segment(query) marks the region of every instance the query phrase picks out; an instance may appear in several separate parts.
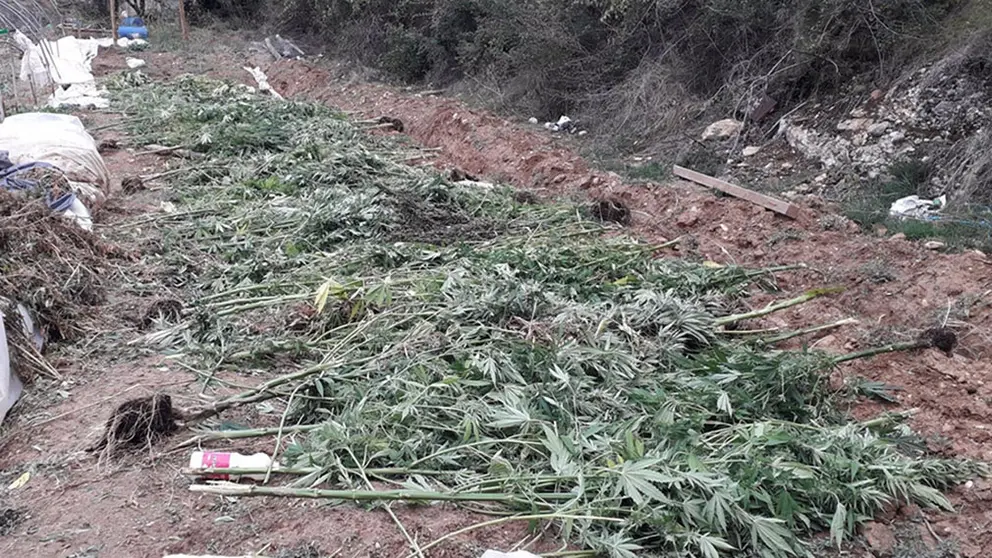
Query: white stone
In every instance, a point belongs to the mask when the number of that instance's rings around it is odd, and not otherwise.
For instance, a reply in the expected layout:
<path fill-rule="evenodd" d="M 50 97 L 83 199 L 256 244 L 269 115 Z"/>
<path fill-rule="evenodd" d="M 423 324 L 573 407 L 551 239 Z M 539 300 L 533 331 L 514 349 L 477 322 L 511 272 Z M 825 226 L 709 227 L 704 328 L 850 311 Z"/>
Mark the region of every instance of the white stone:
<path fill-rule="evenodd" d="M 710 124 L 705 130 L 702 135 L 702 140 L 719 139 L 727 139 L 739 133 L 743 128 L 743 123 L 734 119 L 724 119 Z"/>
<path fill-rule="evenodd" d="M 868 134 L 874 137 L 878 137 L 883 135 L 887 131 L 889 127 L 889 122 L 880 122 L 871 125 L 867 129 Z"/>
<path fill-rule="evenodd" d="M 845 120 L 838 123 L 837 128 L 838 131 L 859 131 L 867 129 L 868 127 L 872 125 L 872 120 L 865 118 L 852 118 L 854 119 Z"/>
<path fill-rule="evenodd" d="M 755 155 L 761 151 L 761 146 L 748 146 L 743 149 L 742 153 L 744 157 L 750 157 Z"/>

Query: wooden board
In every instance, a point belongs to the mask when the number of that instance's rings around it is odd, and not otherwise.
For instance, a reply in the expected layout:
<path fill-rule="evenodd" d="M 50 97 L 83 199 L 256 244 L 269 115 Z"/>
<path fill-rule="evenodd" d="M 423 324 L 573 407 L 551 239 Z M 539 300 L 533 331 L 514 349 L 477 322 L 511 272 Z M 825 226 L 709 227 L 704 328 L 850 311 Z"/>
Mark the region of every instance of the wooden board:
<path fill-rule="evenodd" d="M 675 175 L 708 187 L 713 188 L 738 198 L 743 199 L 760 206 L 794 219 L 800 214 L 798 206 L 727 182 L 698 172 L 675 165 L 673 171 Z"/>

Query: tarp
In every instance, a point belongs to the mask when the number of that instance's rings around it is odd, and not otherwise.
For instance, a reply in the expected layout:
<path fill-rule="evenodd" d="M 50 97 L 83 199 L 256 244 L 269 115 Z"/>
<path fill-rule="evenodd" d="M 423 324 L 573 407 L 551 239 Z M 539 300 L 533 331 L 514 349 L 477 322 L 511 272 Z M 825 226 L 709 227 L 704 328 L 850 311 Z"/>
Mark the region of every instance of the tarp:
<path fill-rule="evenodd" d="M 11 116 L 0 123 L 0 149 L 8 152 L 10 161 L 15 165 L 40 162 L 52 165 L 63 171 L 76 192 L 89 202 L 98 202 L 104 199 L 103 191 L 108 187 L 110 181 L 109 174 L 95 141 L 86 131 L 81 121 L 74 116 L 50 113 L 24 113 Z"/>
<path fill-rule="evenodd" d="M 24 53 L 21 63 L 20 80 L 32 82 L 36 90 L 44 88 L 50 84 L 56 84 L 54 92 L 48 99 L 48 104 L 53 107 L 70 106 L 97 108 L 105 108 L 110 105 L 104 90 L 99 88 L 92 73 L 91 63 L 98 53 L 99 47 L 108 47 L 113 45 L 113 39 L 78 39 L 70 35 L 54 41 L 42 40 L 36 45 L 26 36 L 19 32 L 14 32 L 14 40 Z M 117 44 L 125 48 L 132 44 L 146 44 L 145 40 L 120 37 Z"/>
<path fill-rule="evenodd" d="M 90 39 L 77 39 L 72 36 L 67 36 L 55 41 L 42 40 L 36 45 L 22 35 L 15 34 L 15 40 L 25 52 L 21 64 L 20 79 L 24 81 L 32 80 L 37 87 L 54 83 L 60 85 L 68 85 L 92 82 L 94 79 L 91 68 L 91 63 L 98 53 L 98 42 Z"/>
<path fill-rule="evenodd" d="M 50 84 L 56 84 L 54 94 L 49 97 L 48 104 L 53 107 L 68 106 L 103 108 L 109 106 L 109 100 L 105 97 L 105 92 L 97 87 L 91 68 L 92 61 L 96 56 L 100 46 L 109 46 L 113 43 L 112 39 L 101 40 L 95 39 L 78 39 L 72 36 L 64 37 L 56 41 L 41 40 L 37 45 L 33 43 L 23 34 L 15 33 L 15 40 L 24 53 L 21 63 L 20 77 L 21 81 L 30 81 L 36 89 L 44 90 Z"/>
<path fill-rule="evenodd" d="M 0 422 L 2 422 L 11 408 L 21 395 L 23 388 L 21 380 L 12 372 L 10 364 L 9 351 L 3 317 L 3 313 L 0 311 Z"/>

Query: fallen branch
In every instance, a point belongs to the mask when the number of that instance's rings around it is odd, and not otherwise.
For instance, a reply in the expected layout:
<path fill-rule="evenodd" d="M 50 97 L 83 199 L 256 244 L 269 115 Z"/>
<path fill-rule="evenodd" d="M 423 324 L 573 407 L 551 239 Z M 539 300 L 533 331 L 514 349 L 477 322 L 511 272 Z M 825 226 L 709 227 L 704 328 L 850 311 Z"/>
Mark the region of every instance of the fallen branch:
<path fill-rule="evenodd" d="M 873 348 L 836 357 L 833 360 L 834 364 L 839 364 L 850 361 L 889 353 L 914 350 L 924 348 L 928 348 L 930 344 L 923 341 L 916 341 L 912 342 L 908 342 L 892 344 L 880 347 Z"/>
<path fill-rule="evenodd" d="M 737 314 L 718 318 L 714 321 L 715 325 L 722 326 L 760 317 L 785 309 L 803 304 L 821 296 L 842 292 L 843 288 L 823 288 L 810 290 L 798 297 L 792 299 L 771 304 L 767 306 L 763 309 L 741 314 Z"/>
<path fill-rule="evenodd" d="M 414 490 L 367 491 L 359 490 L 331 490 L 308 488 L 270 487 L 229 483 L 218 483 L 205 485 L 195 484 L 190 486 L 190 491 L 194 492 L 239 497 L 248 497 L 261 496 L 354 501 L 387 501 L 432 502 L 448 501 L 455 502 L 485 502 L 514 503 L 541 506 L 542 504 L 526 500 L 512 494 L 496 493 L 449 493 Z M 565 493 L 540 493 L 535 496 L 543 500 L 556 501 L 567 501 L 575 498 L 575 494 Z"/>
<path fill-rule="evenodd" d="M 309 432 L 319 428 L 323 425 L 298 425 L 280 428 L 276 427 L 272 428 L 251 429 L 222 431 L 212 431 L 197 435 L 173 446 L 168 450 L 171 451 L 196 445 L 203 442 L 218 440 L 222 440 L 241 439 L 274 435 L 281 433 L 285 433 L 289 434 L 294 433 Z"/>
<path fill-rule="evenodd" d="M 860 322 L 852 317 L 829 324 L 815 326 L 786 333 L 761 340 L 764 344 L 771 344 L 780 342 L 797 337 L 810 334 L 837 328 L 847 325 L 852 325 Z"/>

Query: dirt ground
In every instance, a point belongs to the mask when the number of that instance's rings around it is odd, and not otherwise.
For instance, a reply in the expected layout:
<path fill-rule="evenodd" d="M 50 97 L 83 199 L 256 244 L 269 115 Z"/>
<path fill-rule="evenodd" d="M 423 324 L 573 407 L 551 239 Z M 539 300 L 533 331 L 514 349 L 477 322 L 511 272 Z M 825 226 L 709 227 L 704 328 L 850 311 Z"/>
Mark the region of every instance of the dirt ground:
<path fill-rule="evenodd" d="M 844 286 L 843 292 L 764 319 L 762 327 L 816 325 L 854 317 L 860 322 L 805 340 L 826 351 L 847 352 L 889 341 L 907 340 L 928 327 L 947 324 L 958 332 L 960 345 L 951 358 L 936 350 L 887 355 L 843 366 L 837 381 L 862 377 L 897 386 L 899 404 L 858 403 L 852 411 L 861 418 L 892 410 L 917 409 L 912 425 L 949 454 L 992 462 L 992 258 L 977 252 L 944 254 L 904 240 L 863 235 L 819 199 L 805 199 L 800 217 L 793 221 L 734 198 L 722 197 L 681 180 L 665 184 L 627 183 L 617 175 L 592 169 L 567 141 L 444 97 L 423 95 L 362 81 L 337 64 L 258 59 L 274 88 L 285 96 L 322 101 L 363 117 L 391 116 L 402 120 L 407 135 L 435 152 L 428 163 L 530 190 L 543 198 L 568 197 L 622 200 L 632 211 L 632 231 L 650 241 L 683 240 L 669 255 L 764 267 L 803 263 L 809 267 L 782 275 L 778 285 L 787 295 L 822 286 Z M 120 288 L 107 306 L 104 330 L 85 343 L 58 352 L 57 364 L 65 380 L 36 382 L 0 431 L 0 556 L 75 557 L 156 557 L 167 553 L 242 554 L 257 552 L 272 556 L 408 556 L 410 547 L 388 513 L 310 501 L 267 501 L 192 494 L 181 470 L 188 458 L 187 450 L 168 452 L 165 444 L 148 453 L 110 460 L 97 458 L 83 450 L 96 440 L 112 408 L 124 399 L 167 390 L 181 406 L 202 401 L 198 379 L 175 361 L 125 346 L 136 332 L 129 319 L 160 294 Z M 935 548 L 940 540 L 954 540 L 965 558 L 992 557 L 992 484 L 979 480 L 953 492 L 957 515 L 902 510 L 898 516 L 918 526 L 922 543 Z M 139 247 L 154 232 L 135 225 L 169 196 L 160 186 L 134 195 L 121 194 L 120 179 L 163 169 L 162 159 L 121 148 L 103 154 L 116 184 L 106 205 L 94 213 L 101 234 Z M 241 67 L 245 57 L 229 51 L 210 55 L 143 53 L 150 77 L 164 79 L 193 71 L 254 84 Z M 422 544 L 481 519 L 448 506 L 393 507 L 408 533 Z M 507 550 L 532 541 L 526 525 L 509 524 L 471 532 L 436 550 L 431 556 L 478 557 L 486 547 Z M 125 138 L 111 125 L 121 117 L 110 112 L 82 115 L 98 141 Z M 103 52 L 94 67 L 99 75 L 125 68 L 123 54 Z M 223 446 L 236 451 L 272 451 L 268 441 Z M 265 416 L 235 415 L 224 419 L 265 427 Z M 557 549 L 552 535 L 527 546 L 535 552 Z M 756 294 L 748 303 L 757 309 L 772 299 L 771 294 Z M 22 488 L 5 488 L 27 471 L 32 477 Z M 868 556 L 867 550 L 853 547 L 851 556 Z"/>

